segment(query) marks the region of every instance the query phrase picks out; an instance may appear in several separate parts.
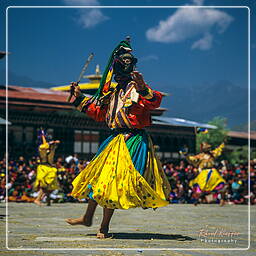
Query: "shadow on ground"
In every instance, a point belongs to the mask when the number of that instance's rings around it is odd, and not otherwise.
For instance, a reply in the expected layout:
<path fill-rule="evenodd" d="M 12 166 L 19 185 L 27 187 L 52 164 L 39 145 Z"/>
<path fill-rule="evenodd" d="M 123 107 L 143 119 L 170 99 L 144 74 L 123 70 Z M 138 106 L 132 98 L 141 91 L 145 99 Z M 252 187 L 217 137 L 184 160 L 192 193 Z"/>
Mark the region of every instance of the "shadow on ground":
<path fill-rule="evenodd" d="M 2 219 L 7 218 L 5 217 L 10 215 L 0 214 L 0 219 Z"/>
<path fill-rule="evenodd" d="M 150 233 L 111 233 L 112 240 L 113 239 L 123 239 L 142 240 L 152 240 L 150 239 L 159 240 L 175 240 L 184 241 L 188 241 L 197 240 L 195 239 L 190 237 L 177 234 L 168 234 Z M 95 236 L 95 234 L 87 234 L 87 236 Z"/>

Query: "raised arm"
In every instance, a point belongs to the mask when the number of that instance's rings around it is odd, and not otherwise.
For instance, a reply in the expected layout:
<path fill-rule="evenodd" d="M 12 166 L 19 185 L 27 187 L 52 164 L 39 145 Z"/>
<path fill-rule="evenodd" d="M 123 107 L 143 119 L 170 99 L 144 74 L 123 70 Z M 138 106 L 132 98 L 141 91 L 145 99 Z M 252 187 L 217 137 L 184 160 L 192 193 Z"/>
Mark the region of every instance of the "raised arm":
<path fill-rule="evenodd" d="M 162 98 L 162 94 L 160 92 L 152 90 L 145 82 L 143 78 L 142 74 L 137 71 L 133 71 L 132 73 L 132 77 L 134 82 L 134 85 L 136 89 L 140 96 L 141 102 L 147 109 L 152 110 L 159 107 L 161 103 Z"/>
<path fill-rule="evenodd" d="M 222 152 L 225 145 L 223 142 L 222 144 L 218 146 L 218 147 L 211 151 L 211 154 L 216 158 L 221 155 Z"/>
<path fill-rule="evenodd" d="M 195 167 L 198 167 L 200 163 L 201 159 L 201 155 L 199 154 L 197 155 L 192 156 L 194 155 L 186 155 L 186 158 L 189 163 Z"/>
<path fill-rule="evenodd" d="M 86 97 L 85 95 L 81 93 L 79 86 L 75 86 L 74 95 L 76 99 L 72 103 L 76 108 L 78 110 L 85 113 L 96 121 L 104 121 L 105 119 L 106 114 L 107 110 L 107 105 L 101 104 L 103 105 L 98 106 L 94 103 L 89 103 L 87 102 L 91 99 L 90 97 Z"/>
<path fill-rule="evenodd" d="M 57 147 L 60 142 L 59 140 L 55 140 L 57 141 L 53 141 L 49 142 L 49 147 L 48 160 L 51 165 L 54 164 L 54 159 L 55 151 Z"/>

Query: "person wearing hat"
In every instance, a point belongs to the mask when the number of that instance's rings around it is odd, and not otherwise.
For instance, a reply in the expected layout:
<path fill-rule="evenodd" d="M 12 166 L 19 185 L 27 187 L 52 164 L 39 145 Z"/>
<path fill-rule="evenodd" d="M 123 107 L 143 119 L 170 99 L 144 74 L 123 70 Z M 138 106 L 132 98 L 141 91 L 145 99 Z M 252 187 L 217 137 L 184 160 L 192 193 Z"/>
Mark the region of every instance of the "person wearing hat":
<path fill-rule="evenodd" d="M 95 156 L 82 172 L 77 176 L 73 182 L 73 187 L 72 196 L 79 199 L 89 198 L 88 205 L 85 215 L 75 219 L 70 218 L 65 221 L 72 225 L 83 224 L 81 225 L 91 226 L 94 212 L 98 204 L 103 207 L 103 217 L 99 232 L 97 234 L 97 238 L 105 238 L 109 236 L 109 225 L 114 209 L 126 209 L 138 207 L 145 208 L 156 208 L 166 206 L 170 203 L 167 201 L 170 191 L 170 186 L 155 152 L 152 141 L 144 128 L 151 125 L 151 116 L 150 111 L 160 106 L 162 96 L 160 92 L 151 89 L 145 82 L 141 73 L 135 70 L 137 60 L 131 53 L 132 49 L 128 39 L 121 42 L 114 50 L 110 57 L 109 61 L 101 80 L 99 88 L 95 95 L 89 98 L 82 95 L 77 85 L 73 83 L 75 87 L 74 93 L 75 99 L 73 103 L 77 109 L 91 117 L 97 121 L 105 121 L 112 133 L 100 146 Z M 118 85 L 114 86 L 110 83 L 113 75 Z"/>
<path fill-rule="evenodd" d="M 189 186 L 192 187 L 196 195 L 197 201 L 196 199 L 195 206 L 198 202 L 200 197 L 204 196 L 204 193 L 213 192 L 217 192 L 217 191 L 221 193 L 221 197 L 220 206 L 224 205 L 225 186 L 226 182 L 219 173 L 214 167 L 214 160 L 221 155 L 224 147 L 224 143 L 212 150 L 211 145 L 206 142 L 202 142 L 200 146 L 201 153 L 193 156 L 191 155 L 185 155 L 188 162 L 198 169 L 199 173 L 194 179 L 189 182 Z"/>
<path fill-rule="evenodd" d="M 38 148 L 40 159 L 40 163 L 37 168 L 36 179 L 34 185 L 34 189 L 38 191 L 38 195 L 36 199 L 35 198 L 34 203 L 40 206 L 42 206 L 42 199 L 43 199 L 45 195 L 46 197 L 47 206 L 50 206 L 50 193 L 54 190 L 59 188 L 58 182 L 57 179 L 57 170 L 55 166 L 54 165 L 54 157 L 57 146 L 60 142 L 59 140 L 47 142 L 45 134 L 43 130 L 41 130 L 40 133 L 40 138 L 41 142 Z"/>

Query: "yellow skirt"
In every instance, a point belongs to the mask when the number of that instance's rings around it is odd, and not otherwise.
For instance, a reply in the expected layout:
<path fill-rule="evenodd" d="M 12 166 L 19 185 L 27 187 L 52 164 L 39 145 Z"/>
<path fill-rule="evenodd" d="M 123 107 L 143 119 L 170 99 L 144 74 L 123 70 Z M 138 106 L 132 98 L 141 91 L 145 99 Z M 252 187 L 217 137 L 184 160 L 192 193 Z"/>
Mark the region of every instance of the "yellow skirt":
<path fill-rule="evenodd" d="M 49 165 L 40 164 L 37 168 L 37 173 L 36 180 L 34 184 L 34 188 L 36 189 L 41 188 L 45 188 L 48 190 L 54 190 L 59 188 L 57 178 L 57 170 L 55 167 L 47 166 Z"/>
<path fill-rule="evenodd" d="M 100 206 L 115 209 L 127 209 L 136 207 L 151 208 L 163 207 L 169 204 L 166 198 L 170 191 L 169 183 L 153 150 L 153 146 L 151 140 L 149 140 L 149 149 L 147 155 L 147 162 L 144 175 L 142 176 L 135 168 L 124 139 L 124 134 L 120 134 L 113 138 L 102 152 L 90 162 L 84 170 L 77 176 L 73 182 L 73 187 L 72 196 L 79 199 L 88 198 L 89 194 L 93 191 L 93 198 Z"/>
<path fill-rule="evenodd" d="M 200 190 L 205 192 L 212 191 L 219 185 L 222 183 L 226 183 L 226 182 L 215 168 L 210 168 L 212 169 L 204 169 L 200 172 L 196 178 L 190 181 L 189 186 L 192 187 L 196 185 L 199 186 Z"/>

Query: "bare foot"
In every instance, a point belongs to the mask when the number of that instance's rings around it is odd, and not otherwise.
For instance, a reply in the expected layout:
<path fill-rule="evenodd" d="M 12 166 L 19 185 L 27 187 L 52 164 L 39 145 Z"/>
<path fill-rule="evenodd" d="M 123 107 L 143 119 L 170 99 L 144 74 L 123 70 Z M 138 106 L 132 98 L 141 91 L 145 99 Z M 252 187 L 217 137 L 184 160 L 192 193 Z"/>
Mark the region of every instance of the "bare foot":
<path fill-rule="evenodd" d="M 40 201 L 36 200 L 34 200 L 34 203 L 39 206 L 43 206 L 43 205 Z"/>
<path fill-rule="evenodd" d="M 112 238 L 111 234 L 109 232 L 108 234 L 108 229 L 100 229 L 96 236 L 97 238 L 101 239 Z"/>
<path fill-rule="evenodd" d="M 87 221 L 84 217 L 81 217 L 77 218 L 71 218 L 65 219 L 66 222 L 71 225 L 83 225 L 88 226 L 88 227 L 92 225 L 92 221 Z"/>
<path fill-rule="evenodd" d="M 106 238 L 106 234 L 99 232 L 98 232 L 96 236 L 97 238 L 101 239 L 105 239 Z"/>
<path fill-rule="evenodd" d="M 224 206 L 225 205 L 225 201 L 224 200 L 220 200 L 220 206 Z"/>
<path fill-rule="evenodd" d="M 100 239 L 112 238 L 111 234 L 109 233 L 103 233 L 99 231 L 96 236 L 99 240 Z"/>

